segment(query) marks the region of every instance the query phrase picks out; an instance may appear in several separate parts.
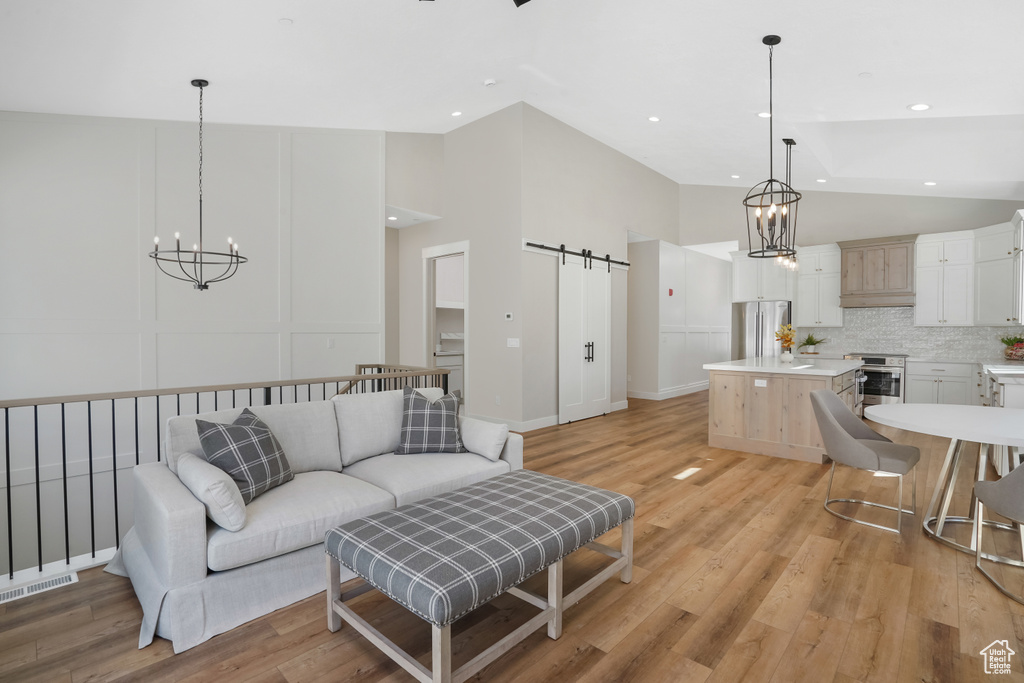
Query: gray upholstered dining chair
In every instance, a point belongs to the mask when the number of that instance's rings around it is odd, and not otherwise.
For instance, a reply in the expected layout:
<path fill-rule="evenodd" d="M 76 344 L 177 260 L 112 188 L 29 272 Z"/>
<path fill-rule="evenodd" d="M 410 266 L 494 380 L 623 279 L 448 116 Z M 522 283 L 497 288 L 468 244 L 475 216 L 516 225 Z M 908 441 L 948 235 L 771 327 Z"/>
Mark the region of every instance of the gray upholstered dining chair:
<path fill-rule="evenodd" d="M 843 401 L 832 390 L 815 390 L 810 393 L 810 399 L 827 454 L 833 462 L 825 497 L 824 507 L 830 513 L 848 521 L 896 533 L 901 533 L 902 512 L 913 515 L 916 508 L 916 494 L 917 482 L 915 466 L 920 458 L 919 449 L 913 446 L 898 444 L 875 432 L 854 415 Z M 830 497 L 837 463 L 863 470 L 899 476 L 898 507 L 856 499 Z M 859 504 L 897 512 L 896 527 L 890 527 L 856 519 L 843 514 L 829 506 L 841 502 Z M 910 510 L 903 508 L 903 475 L 913 472 L 912 501 Z"/>
<path fill-rule="evenodd" d="M 1024 466 L 1017 466 L 1006 475 L 995 481 L 977 481 L 974 486 L 976 500 L 975 521 L 974 527 L 976 555 L 976 566 L 1001 592 L 1024 605 L 1024 597 L 1013 592 L 982 566 L 982 535 L 985 506 L 997 514 L 1013 521 L 1012 525 L 999 524 L 1000 527 L 1016 528 L 1021 542 L 1022 561 L 1024 558 L 1024 534 L 1019 529 L 1024 522 Z M 1002 563 L 1020 566 L 1024 563 L 1014 560 L 1006 561 L 1010 558 L 1001 558 Z"/>

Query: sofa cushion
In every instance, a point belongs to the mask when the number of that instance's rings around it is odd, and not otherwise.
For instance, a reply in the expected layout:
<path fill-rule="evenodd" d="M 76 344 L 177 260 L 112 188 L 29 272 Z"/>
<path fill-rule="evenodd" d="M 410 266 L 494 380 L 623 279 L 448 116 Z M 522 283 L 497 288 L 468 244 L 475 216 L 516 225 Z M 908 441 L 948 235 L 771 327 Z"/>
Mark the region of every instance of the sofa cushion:
<path fill-rule="evenodd" d="M 507 424 L 493 423 L 473 418 L 459 417 L 460 438 L 468 451 L 481 455 L 493 461 L 499 460 L 509 433 L 509 428 Z"/>
<path fill-rule="evenodd" d="M 272 431 L 286 452 L 293 473 L 323 470 L 341 471 L 342 467 L 338 436 L 338 424 L 335 418 L 333 404 L 329 401 L 313 401 L 304 403 L 256 406 L 251 409 Z M 240 415 L 242 409 L 230 409 L 204 414 L 170 418 L 167 424 L 166 457 L 172 471 L 177 471 L 176 463 L 178 456 L 185 452 L 204 453 L 196 430 L 195 418 L 213 422 L 230 423 Z"/>
<path fill-rule="evenodd" d="M 346 474 L 364 480 L 389 492 L 399 506 L 427 497 L 445 493 L 510 471 L 510 464 L 504 461 L 493 462 L 474 453 L 434 453 L 402 455 L 394 454 L 383 455 L 364 460 L 346 469 Z"/>
<path fill-rule="evenodd" d="M 235 481 L 246 504 L 265 492 L 291 480 L 293 475 L 283 448 L 270 429 L 251 410 L 245 409 L 232 424 L 215 423 L 197 419 L 197 428 L 206 458 L 210 463 L 224 470 Z"/>
<path fill-rule="evenodd" d="M 403 390 L 359 394 L 344 394 L 336 396 L 332 399 L 337 420 L 342 462 L 346 467 L 366 458 L 393 452 L 398 448 L 403 416 Z M 432 400 L 443 396 L 443 390 L 439 388 L 418 389 L 423 395 Z"/>
<path fill-rule="evenodd" d="M 202 502 L 206 509 L 207 517 L 221 527 L 230 531 L 237 531 L 244 527 L 246 519 L 246 506 L 238 487 L 232 478 L 223 470 L 211 464 L 204 459 L 192 453 L 185 453 L 178 460 L 178 477 L 194 496 Z"/>
<path fill-rule="evenodd" d="M 455 453 L 467 452 L 459 436 L 458 411 L 458 398 L 450 393 L 436 400 L 431 400 L 410 387 L 405 387 L 403 398 L 403 412 L 401 432 L 399 444 L 394 453 L 400 454 L 448 452 Z"/>
<path fill-rule="evenodd" d="M 360 479 L 334 472 L 311 472 L 297 474 L 292 481 L 269 491 L 252 502 L 247 508 L 247 521 L 244 528 L 234 533 L 212 525 L 208 527 L 207 563 L 211 570 L 220 571 L 242 566 L 323 542 L 326 531 L 342 523 L 395 507 L 395 500 L 391 494 Z"/>

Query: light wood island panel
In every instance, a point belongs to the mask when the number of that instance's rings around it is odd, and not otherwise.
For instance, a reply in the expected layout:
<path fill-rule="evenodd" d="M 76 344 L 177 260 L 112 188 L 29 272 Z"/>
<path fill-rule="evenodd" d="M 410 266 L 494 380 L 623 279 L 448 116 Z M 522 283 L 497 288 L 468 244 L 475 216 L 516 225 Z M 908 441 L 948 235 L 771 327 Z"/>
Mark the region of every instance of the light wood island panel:
<path fill-rule="evenodd" d="M 773 373 L 721 371 L 710 370 L 709 446 L 816 463 L 825 463 L 824 447 L 810 401 L 810 392 L 819 389 L 834 389 L 852 407 L 855 389 L 853 383 L 855 373 L 851 371 L 839 376 L 779 374 Z"/>

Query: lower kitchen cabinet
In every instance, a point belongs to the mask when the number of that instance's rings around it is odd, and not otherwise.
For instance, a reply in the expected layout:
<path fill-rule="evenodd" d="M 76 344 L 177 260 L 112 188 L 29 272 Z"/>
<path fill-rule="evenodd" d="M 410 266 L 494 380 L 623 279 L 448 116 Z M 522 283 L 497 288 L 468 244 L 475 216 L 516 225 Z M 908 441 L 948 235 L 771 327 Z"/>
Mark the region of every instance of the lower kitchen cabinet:
<path fill-rule="evenodd" d="M 918 361 L 907 361 L 906 369 L 905 403 L 921 403 L 967 405 L 976 404 L 975 397 L 978 392 L 974 391 L 976 370 L 973 363 L 952 363 L 948 362 L 934 363 Z"/>

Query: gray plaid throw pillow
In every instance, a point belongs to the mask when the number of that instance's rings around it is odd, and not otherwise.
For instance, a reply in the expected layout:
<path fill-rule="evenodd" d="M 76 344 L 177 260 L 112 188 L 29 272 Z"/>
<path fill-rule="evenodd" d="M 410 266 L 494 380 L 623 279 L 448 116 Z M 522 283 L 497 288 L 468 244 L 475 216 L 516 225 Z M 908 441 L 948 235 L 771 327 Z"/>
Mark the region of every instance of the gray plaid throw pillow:
<path fill-rule="evenodd" d="M 293 475 L 281 445 L 264 422 L 246 407 L 231 425 L 196 420 L 198 434 L 207 460 L 227 473 L 237 484 L 246 505 L 263 493 L 292 479 Z"/>
<path fill-rule="evenodd" d="M 399 444 L 394 453 L 403 454 L 449 452 L 459 453 L 467 452 L 460 438 L 458 428 L 458 397 L 448 394 L 437 400 L 432 402 L 409 386 L 404 389 L 403 401 L 404 411 Z"/>

